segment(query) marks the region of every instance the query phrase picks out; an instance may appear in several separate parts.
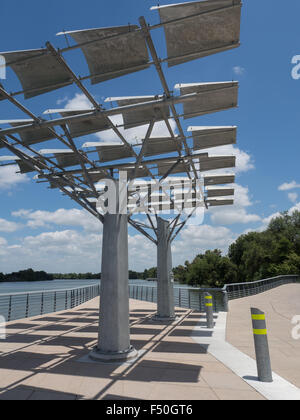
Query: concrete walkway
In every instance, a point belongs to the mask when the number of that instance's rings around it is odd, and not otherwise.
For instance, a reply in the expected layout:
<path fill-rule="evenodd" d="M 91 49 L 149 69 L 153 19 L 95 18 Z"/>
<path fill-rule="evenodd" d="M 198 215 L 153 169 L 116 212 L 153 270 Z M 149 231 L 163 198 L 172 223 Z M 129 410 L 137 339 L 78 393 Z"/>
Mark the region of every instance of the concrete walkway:
<path fill-rule="evenodd" d="M 86 356 L 97 342 L 98 320 L 98 298 L 74 310 L 10 323 L 7 330 L 8 335 L 6 341 L 0 341 L 0 399 L 7 400 L 110 399 L 193 400 L 232 400 L 243 399 L 258 400 L 264 398 L 244 381 L 207 352 L 207 345 L 195 342 L 191 336 L 196 326 L 205 320 L 201 314 L 185 310 L 176 310 L 180 319 L 172 324 L 156 324 L 150 319 L 155 311 L 155 305 L 145 302 L 131 301 L 131 335 L 132 343 L 141 353 L 140 358 L 133 363 L 121 366 L 113 364 L 104 365 L 91 362 Z M 198 338 L 211 332 L 200 331 Z"/>
<path fill-rule="evenodd" d="M 296 315 L 300 316 L 300 284 L 286 285 L 258 295 L 236 300 L 230 302 L 228 318 L 227 319 L 227 341 L 240 350 L 251 357 L 255 358 L 250 311 L 250 307 L 255 307 L 265 311 L 267 320 L 268 334 L 272 366 L 272 370 L 285 379 L 300 388 L 300 339 L 296 340 L 292 338 L 292 329 L 294 326 L 291 322 L 292 318 Z"/>

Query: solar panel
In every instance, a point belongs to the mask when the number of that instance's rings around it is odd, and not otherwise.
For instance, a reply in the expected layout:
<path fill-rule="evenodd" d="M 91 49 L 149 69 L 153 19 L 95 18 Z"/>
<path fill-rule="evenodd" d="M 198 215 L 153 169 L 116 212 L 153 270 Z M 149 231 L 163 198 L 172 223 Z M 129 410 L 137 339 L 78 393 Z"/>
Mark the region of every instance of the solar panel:
<path fill-rule="evenodd" d="M 68 121 L 67 123 L 71 136 L 75 138 L 102 131 L 107 130 L 110 128 L 109 124 L 104 116 L 99 113 L 98 112 L 97 116 L 88 116 L 84 119 Z M 63 110 L 49 110 L 44 113 L 49 114 L 58 113 L 63 117 L 70 117 L 78 115 L 83 115 L 93 111 L 92 109 L 78 110 L 65 109 Z"/>
<path fill-rule="evenodd" d="M 215 199 L 213 200 L 206 200 L 206 204 L 207 203 L 209 207 L 215 207 L 219 206 L 232 205 L 234 204 L 234 200 L 224 199 Z"/>
<path fill-rule="evenodd" d="M 135 167 L 132 165 L 133 166 L 123 167 L 119 170 L 127 172 L 127 175 L 128 179 L 138 178 L 142 178 L 149 177 L 149 173 L 148 170 L 142 167 L 139 167 L 135 174 Z"/>
<path fill-rule="evenodd" d="M 120 160 L 126 158 L 132 157 L 135 155 L 134 154 L 131 149 L 130 149 L 124 145 L 120 144 L 112 143 L 85 143 L 82 148 L 88 148 L 92 147 L 96 149 L 99 155 L 99 160 L 102 162 L 106 162 L 116 160 Z"/>
<path fill-rule="evenodd" d="M 50 140 L 56 138 L 54 134 L 51 133 L 49 129 L 45 128 L 38 128 L 38 126 L 35 127 L 37 128 L 31 128 L 25 131 L 20 131 L 19 135 L 23 143 L 27 145 L 31 145 L 36 144 Z M 34 120 L 7 120 L 9 121 L 4 121 L 9 124 L 13 127 L 18 127 L 28 125 L 32 125 L 34 122 Z M 3 121 L 0 121 L 0 124 L 3 123 Z"/>
<path fill-rule="evenodd" d="M 241 0 L 211 0 L 209 1 L 203 1 L 183 3 L 151 8 L 159 11 L 161 22 L 165 23 L 164 27 L 166 39 L 168 56 L 168 63 L 169 67 L 183 63 L 219 52 L 228 50 L 239 46 L 240 32 L 241 8 Z M 175 22 L 167 24 L 170 20 Z"/>
<path fill-rule="evenodd" d="M 185 119 L 216 112 L 234 107 L 236 107 L 238 102 L 238 82 L 221 82 L 217 83 L 201 83 L 179 84 L 174 87 L 179 88 L 181 95 L 196 93 L 200 94 L 192 98 L 190 98 L 183 100 L 184 116 Z"/>
<path fill-rule="evenodd" d="M 200 171 L 202 172 L 219 169 L 236 167 L 235 166 L 236 162 L 236 157 L 234 156 L 209 156 L 211 157 L 201 159 L 200 162 Z"/>
<path fill-rule="evenodd" d="M 53 154 L 56 159 L 59 166 L 63 167 L 67 167 L 74 166 L 79 164 L 79 160 L 78 155 L 71 150 L 67 149 L 46 149 L 40 151 L 40 154 L 45 155 L 49 154 L 49 155 Z"/>
<path fill-rule="evenodd" d="M 195 150 L 200 150 L 215 147 L 227 145 L 236 144 L 237 131 L 237 127 L 189 127 L 187 131 L 192 132 L 193 140 L 193 146 Z"/>
<path fill-rule="evenodd" d="M 166 137 L 164 138 L 152 138 L 148 139 L 148 140 L 145 147 L 144 156 L 149 157 L 147 156 L 158 155 L 168 153 L 172 153 L 182 149 L 182 142 L 177 139 L 174 139 Z"/>
<path fill-rule="evenodd" d="M 218 187 L 207 187 L 207 197 L 211 198 L 212 197 L 219 197 L 230 196 L 234 195 L 234 188 Z"/>
<path fill-rule="evenodd" d="M 146 124 L 153 120 L 159 121 L 160 120 L 164 120 L 164 118 L 169 118 L 170 114 L 170 110 L 167 104 L 158 103 L 158 104 L 146 108 L 146 109 L 125 110 L 121 112 L 123 117 L 124 124 L 124 128 L 127 129 Z M 130 105 L 138 104 L 152 101 L 156 99 L 160 99 L 162 97 L 152 96 L 136 96 L 132 97 L 127 97 L 107 98 L 104 102 L 109 102 L 116 101 L 119 107 Z"/>
<path fill-rule="evenodd" d="M 185 165 L 184 163 L 180 163 L 174 168 L 172 170 L 171 169 L 172 167 L 176 162 L 176 160 L 169 162 L 164 162 L 160 163 L 157 165 L 158 171 L 158 176 L 164 176 L 164 175 L 171 170 L 172 171 L 169 173 L 171 174 L 182 173 L 186 173 L 187 167 L 189 168 L 189 165 Z"/>
<path fill-rule="evenodd" d="M 233 174 L 214 174 L 210 175 L 204 176 L 204 185 L 206 186 L 215 185 L 226 184 L 230 184 L 235 182 L 235 175 Z"/>
<path fill-rule="evenodd" d="M 1 55 L 5 57 L 7 66 L 10 66 L 19 79 L 24 91 L 24 97 L 27 99 L 49 92 L 72 83 L 69 74 L 64 67 L 60 65 L 56 58 L 46 50 L 42 49 L 37 50 L 31 50 L 1 53 Z"/>
<path fill-rule="evenodd" d="M 64 32 L 57 35 L 63 35 L 68 34 L 79 44 L 88 43 L 81 47 L 87 61 L 92 78 L 90 83 L 95 84 L 121 76 L 141 70 L 149 67 L 149 57 L 147 47 L 142 33 L 137 26 L 121 26 L 115 27 L 84 30 Z M 91 41 L 99 40 L 99 42 L 91 42 Z"/>

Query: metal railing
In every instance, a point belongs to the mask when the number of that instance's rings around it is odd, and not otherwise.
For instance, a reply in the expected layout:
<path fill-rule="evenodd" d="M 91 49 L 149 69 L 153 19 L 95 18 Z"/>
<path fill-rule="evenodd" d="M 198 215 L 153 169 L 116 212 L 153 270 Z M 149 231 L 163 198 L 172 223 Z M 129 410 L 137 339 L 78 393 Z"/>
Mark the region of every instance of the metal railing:
<path fill-rule="evenodd" d="M 225 285 L 223 288 L 186 288 L 182 287 L 174 288 L 175 305 L 179 307 L 196 310 L 196 311 L 205 312 L 205 293 L 208 292 L 213 296 L 214 312 L 218 312 L 223 311 L 228 312 L 228 302 L 231 300 L 259 294 L 264 292 L 286 284 L 296 283 L 300 283 L 300 276 L 294 275 L 287 275 L 246 283 L 238 283 Z M 156 286 L 134 285 L 130 285 L 129 290 L 130 298 L 157 303 L 157 290 Z"/>
<path fill-rule="evenodd" d="M 300 283 L 300 276 L 296 275 L 287 275 L 285 276 L 280 276 L 262 280 L 246 283 L 238 283 L 225 285 L 223 290 L 227 295 L 229 300 L 237 299 L 258 294 L 262 293 L 280 286 L 293 283 Z"/>
<path fill-rule="evenodd" d="M 226 306 L 227 302 L 226 298 L 226 294 L 223 289 L 209 288 L 195 288 L 175 287 L 174 290 L 175 305 L 178 307 L 196 310 L 196 311 L 205 312 L 205 292 L 209 292 L 213 296 L 214 306 L 214 311 L 217 312 L 226 310 Z M 157 286 L 148 285 L 129 285 L 129 298 L 134 299 L 156 303 L 157 301 Z"/>
<path fill-rule="evenodd" d="M 100 284 L 64 290 L 41 291 L 24 293 L 0 294 L 0 315 L 5 318 L 7 322 L 57 312 L 74 308 L 100 295 Z M 205 293 L 208 292 L 213 296 L 214 312 L 228 311 L 228 301 L 258 294 L 286 284 L 296 283 L 300 283 L 300 276 L 281 276 L 248 283 L 238 283 L 225 285 L 224 288 L 196 288 L 174 287 L 175 306 L 190 309 L 201 312 L 205 312 Z M 129 285 L 129 298 L 156 303 L 157 301 L 157 287 L 152 285 Z"/>
<path fill-rule="evenodd" d="M 100 295 L 100 285 L 93 285 L 77 288 L 60 290 L 40 291 L 22 293 L 4 294 L 0 294 L 0 315 L 4 317 L 7 322 L 15 320 L 53 313 L 74 308 Z"/>

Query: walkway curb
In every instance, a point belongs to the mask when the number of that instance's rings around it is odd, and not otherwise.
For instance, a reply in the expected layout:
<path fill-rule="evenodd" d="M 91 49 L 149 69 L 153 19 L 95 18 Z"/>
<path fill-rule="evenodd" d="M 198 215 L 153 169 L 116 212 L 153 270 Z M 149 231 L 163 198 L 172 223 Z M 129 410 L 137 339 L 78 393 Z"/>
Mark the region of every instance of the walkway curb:
<path fill-rule="evenodd" d="M 227 342 L 226 341 L 226 336 L 227 312 L 219 312 L 214 330 L 209 330 L 212 332 L 212 336 L 208 337 L 204 335 L 201 337 L 192 334 L 193 340 L 199 344 L 204 344 L 208 345 L 208 352 L 246 382 L 268 400 L 300 400 L 300 389 L 273 372 L 273 383 L 263 383 L 258 381 L 257 376 L 257 369 L 255 360 L 254 360 Z M 195 332 L 207 332 L 207 328 L 204 328 L 199 325 L 194 328 Z"/>

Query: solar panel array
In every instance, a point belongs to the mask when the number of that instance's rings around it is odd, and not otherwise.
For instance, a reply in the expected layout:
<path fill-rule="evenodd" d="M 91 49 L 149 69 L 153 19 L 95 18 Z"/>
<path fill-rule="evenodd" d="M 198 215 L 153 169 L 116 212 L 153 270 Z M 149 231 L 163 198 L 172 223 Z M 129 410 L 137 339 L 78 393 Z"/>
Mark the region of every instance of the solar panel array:
<path fill-rule="evenodd" d="M 0 53 L 14 72 L 22 85 L 22 91 L 10 93 L 0 84 L 0 101 L 8 100 L 27 117 L 0 121 L 0 147 L 8 149 L 12 154 L 7 156 L 0 156 L 0 165 L 17 165 L 21 173 L 36 172 L 36 182 L 47 182 L 51 188 L 58 188 L 102 221 L 103 216 L 95 204 L 98 198 L 103 192 L 101 182 L 106 178 L 118 180 L 120 171 L 127 172 L 128 181 L 146 177 L 147 192 L 151 183 L 180 174 L 184 177 L 181 182 L 202 179 L 202 183 L 194 183 L 194 196 L 185 202 L 187 208 L 194 210 L 201 205 L 218 206 L 233 204 L 234 187 L 223 187 L 236 181 L 233 173 L 209 173 L 236 166 L 235 156 L 222 156 L 206 153 L 207 149 L 236 144 L 237 127 L 207 127 L 191 126 L 185 135 L 181 121 L 237 107 L 238 101 L 238 82 L 192 83 L 179 83 L 174 87 L 180 94 L 174 95 L 170 90 L 163 71 L 163 63 L 167 63 L 169 67 L 238 47 L 240 34 L 241 0 L 207 0 L 155 7 L 160 17 L 160 23 L 152 26 L 146 24 L 144 18 L 140 18 L 140 25 L 131 25 L 64 32 L 57 34 L 74 39 L 75 43 L 57 51 L 48 41 L 43 49 Z M 107 109 L 92 96 L 84 82 L 89 79 L 92 85 L 155 66 L 164 91 L 150 96 L 109 97 L 105 102 L 113 105 Z M 22 93 L 26 100 L 67 86 L 75 84 L 90 103 L 90 107 L 82 109 L 52 109 L 43 111 L 43 118 L 36 116 L 15 98 Z M 158 214 L 167 208 L 182 210 L 183 198 L 166 188 L 154 198 L 146 192 L 146 198 L 139 195 L 146 186 L 140 181 L 129 197 L 128 208 L 130 215 L 141 212 L 132 201 L 137 193 L 152 214 Z M 64 54 L 79 48 L 84 55 L 90 74 L 79 78 L 64 59 Z M 80 146 L 73 140 L 112 129 L 119 141 L 113 143 L 86 141 Z M 160 28 L 164 29 L 168 57 L 159 60 L 150 32 Z M 156 122 L 164 122 L 169 133 L 168 137 L 158 138 L 153 136 L 153 130 Z M 149 127 L 146 136 L 132 140 L 127 130 L 145 125 Z M 57 139 L 59 147 L 37 150 L 36 146 Z M 139 230 L 145 232 L 140 223 L 130 218 L 130 222 Z M 117 124 L 113 122 L 113 116 L 119 116 L 123 123 Z M 174 120 L 178 133 L 171 127 L 170 120 Z"/>

